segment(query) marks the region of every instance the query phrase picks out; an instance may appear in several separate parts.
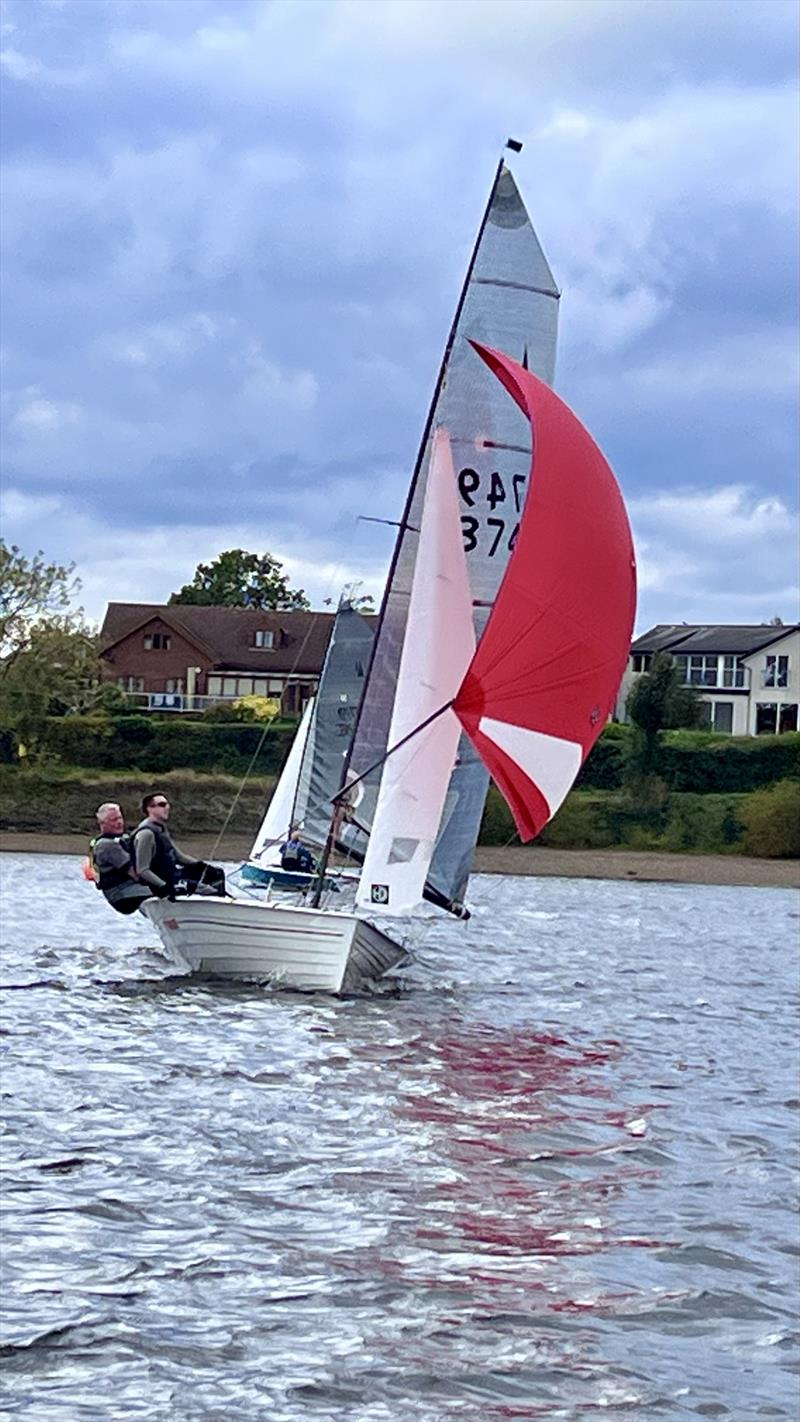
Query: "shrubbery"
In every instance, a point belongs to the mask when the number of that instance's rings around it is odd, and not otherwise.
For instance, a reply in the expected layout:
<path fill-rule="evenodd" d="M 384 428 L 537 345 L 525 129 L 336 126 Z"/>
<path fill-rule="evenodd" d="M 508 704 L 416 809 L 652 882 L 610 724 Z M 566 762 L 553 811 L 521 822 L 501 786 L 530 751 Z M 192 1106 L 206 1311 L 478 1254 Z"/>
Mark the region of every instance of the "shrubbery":
<path fill-rule="evenodd" d="M 800 733 L 754 737 L 732 737 L 701 731 L 679 731 L 665 732 L 655 760 L 655 772 L 666 784 L 670 790 L 701 793 L 740 793 L 759 788 L 784 778 L 800 778 Z M 577 782 L 582 788 L 619 789 L 622 785 L 631 732 L 628 726 L 612 725 L 603 732 L 583 766 Z"/>
<path fill-rule="evenodd" d="M 546 847 L 568 849 L 594 849 L 621 848 L 667 852 L 712 853 L 735 852 L 745 847 L 742 843 L 744 820 L 741 806 L 757 796 L 678 794 L 666 795 L 652 803 L 641 805 L 618 793 L 583 791 L 570 795 L 536 842 Z M 491 787 L 481 829 L 480 844 L 496 846 L 518 843 L 511 815 L 498 791 Z M 745 848 L 745 852 L 760 854 L 769 851 Z M 790 781 L 797 791 L 800 796 L 800 785 Z"/>
<path fill-rule="evenodd" d="M 787 779 L 747 795 L 742 802 L 739 813 L 744 827 L 743 849 L 746 853 L 771 858 L 787 858 L 800 857 L 800 781 Z"/>
<path fill-rule="evenodd" d="M 112 719 L 102 712 L 82 716 L 50 718 L 43 741 L 45 750 L 66 764 L 101 769 L 136 769 L 152 773 L 161 773 L 175 769 L 188 769 L 243 774 L 258 749 L 258 754 L 254 769 L 261 774 L 278 772 L 286 758 L 295 727 L 270 727 L 265 736 L 263 725 L 256 723 L 212 724 L 175 718 L 169 721 L 160 721 L 149 715 L 120 716 Z"/>

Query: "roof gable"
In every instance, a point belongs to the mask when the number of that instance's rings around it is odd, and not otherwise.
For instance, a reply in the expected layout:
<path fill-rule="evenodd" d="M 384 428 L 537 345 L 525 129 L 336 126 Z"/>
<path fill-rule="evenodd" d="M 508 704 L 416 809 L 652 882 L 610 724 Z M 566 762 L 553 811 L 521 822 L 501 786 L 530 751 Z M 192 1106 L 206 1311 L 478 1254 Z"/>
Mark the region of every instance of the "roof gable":
<path fill-rule="evenodd" d="M 209 661 L 221 670 L 234 669 L 317 674 L 325 654 L 335 613 L 306 610 L 285 611 L 184 604 L 157 605 L 111 603 L 108 608 L 101 632 L 104 652 L 156 617 L 203 650 Z M 256 631 L 271 631 L 274 636 L 273 647 L 255 646 Z"/>

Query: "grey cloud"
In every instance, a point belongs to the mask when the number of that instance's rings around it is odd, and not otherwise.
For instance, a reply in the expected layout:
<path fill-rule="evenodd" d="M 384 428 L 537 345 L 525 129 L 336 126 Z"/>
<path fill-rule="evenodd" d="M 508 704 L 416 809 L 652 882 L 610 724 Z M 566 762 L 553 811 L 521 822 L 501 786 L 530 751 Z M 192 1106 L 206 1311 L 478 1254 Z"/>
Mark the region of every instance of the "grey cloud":
<path fill-rule="evenodd" d="M 254 544 L 299 539 L 296 499 L 308 500 L 307 528 L 334 555 L 364 499 L 396 514 L 422 426 L 442 347 L 497 152 L 497 113 L 516 112 L 529 143 L 518 171 L 532 214 L 564 292 L 558 383 L 612 458 L 629 495 L 681 484 L 751 483 L 787 495 L 792 465 L 791 398 L 763 378 L 784 359 L 788 278 L 795 268 L 786 86 L 792 7 L 732 3 L 696 5 L 537 4 L 488 5 L 426 6 L 426 26 L 408 23 L 409 7 L 329 5 L 308 34 L 293 7 L 240 2 L 230 13 L 214 0 L 70 5 L 55 20 L 38 4 L 17 5 L 14 47 L 43 66 L 88 70 L 81 83 L 60 87 L 35 74 L 6 85 L 6 458 L 12 487 L 91 507 L 96 530 L 180 526 L 203 537 L 236 506 L 252 523 Z M 727 354 L 738 362 L 734 389 L 718 377 Z M 754 361 L 752 391 L 741 371 Z"/>

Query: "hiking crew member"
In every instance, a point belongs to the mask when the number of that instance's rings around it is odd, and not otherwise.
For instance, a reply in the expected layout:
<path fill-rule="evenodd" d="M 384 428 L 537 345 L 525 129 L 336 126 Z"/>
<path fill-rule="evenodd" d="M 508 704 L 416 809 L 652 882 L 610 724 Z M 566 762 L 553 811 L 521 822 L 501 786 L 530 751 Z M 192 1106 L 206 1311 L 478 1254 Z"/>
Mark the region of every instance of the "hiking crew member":
<path fill-rule="evenodd" d="M 152 890 L 140 881 L 133 863 L 131 836 L 125 832 L 124 820 L 119 804 L 109 802 L 100 806 L 96 812 L 100 833 L 91 843 L 91 865 L 97 886 L 111 906 L 121 914 L 131 914 L 147 899 L 152 897 Z"/>
<path fill-rule="evenodd" d="M 176 893 L 204 892 L 225 895 L 224 873 L 220 868 L 186 855 L 173 843 L 167 827 L 170 811 L 170 802 L 162 793 L 154 792 L 145 796 L 142 802 L 142 810 L 145 817 L 134 832 L 133 839 L 136 870 L 140 880 L 150 888 L 150 892 L 160 897 L 174 897 Z"/>

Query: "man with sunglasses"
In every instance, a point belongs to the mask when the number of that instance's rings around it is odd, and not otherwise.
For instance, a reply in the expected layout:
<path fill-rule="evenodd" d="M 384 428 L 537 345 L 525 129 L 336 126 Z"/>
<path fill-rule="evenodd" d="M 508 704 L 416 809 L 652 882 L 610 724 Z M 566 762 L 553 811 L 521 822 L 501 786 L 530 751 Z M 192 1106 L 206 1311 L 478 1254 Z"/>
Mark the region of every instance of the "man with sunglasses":
<path fill-rule="evenodd" d="M 187 855 L 173 843 L 167 825 L 170 813 L 170 802 L 162 792 L 152 792 L 144 796 L 142 803 L 143 818 L 133 835 L 136 869 L 139 881 L 147 885 L 156 896 L 165 897 L 198 892 L 224 895 L 226 891 L 224 873 L 220 868 Z"/>

